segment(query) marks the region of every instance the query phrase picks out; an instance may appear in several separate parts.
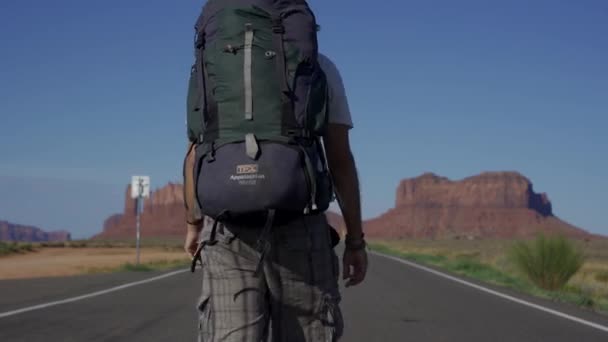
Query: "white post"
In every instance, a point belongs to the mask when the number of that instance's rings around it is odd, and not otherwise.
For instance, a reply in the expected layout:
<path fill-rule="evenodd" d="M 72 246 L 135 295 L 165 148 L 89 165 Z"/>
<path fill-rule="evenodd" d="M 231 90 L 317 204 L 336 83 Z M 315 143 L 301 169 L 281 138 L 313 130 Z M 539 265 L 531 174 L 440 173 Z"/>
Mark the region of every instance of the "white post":
<path fill-rule="evenodd" d="M 136 265 L 139 265 L 140 261 L 140 212 L 139 208 L 140 202 L 140 198 L 137 198 L 136 201 L 137 210 L 136 221 Z"/>
<path fill-rule="evenodd" d="M 138 195 L 136 201 L 136 213 L 137 211 L 136 220 L 136 265 L 140 265 L 140 219 L 141 207 L 143 200 L 143 179 L 139 179 L 139 184 Z"/>
<path fill-rule="evenodd" d="M 131 186 L 131 197 L 136 200 L 136 264 L 139 265 L 140 263 L 140 244 L 141 228 L 140 230 L 141 222 L 141 214 L 143 210 L 143 204 L 144 198 L 148 198 L 150 195 L 150 176 L 133 176 Z"/>

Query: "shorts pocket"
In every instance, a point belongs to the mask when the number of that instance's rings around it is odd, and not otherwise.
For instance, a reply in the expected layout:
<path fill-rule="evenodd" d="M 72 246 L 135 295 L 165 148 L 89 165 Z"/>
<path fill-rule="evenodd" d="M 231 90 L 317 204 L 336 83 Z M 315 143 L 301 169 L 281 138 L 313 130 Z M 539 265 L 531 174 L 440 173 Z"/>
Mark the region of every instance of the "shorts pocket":
<path fill-rule="evenodd" d="M 204 290 L 203 291 L 197 307 L 199 316 L 198 321 L 198 326 L 199 340 L 204 341 L 210 340 L 212 335 L 211 324 L 211 294 Z"/>
<path fill-rule="evenodd" d="M 328 294 L 324 296 L 323 302 L 323 306 L 322 310 L 324 318 L 323 322 L 322 322 L 325 329 L 325 335 L 322 341 L 333 342 L 338 341 L 342 337 L 344 328 L 344 323 L 342 313 L 339 304 L 339 296 L 333 296 Z"/>

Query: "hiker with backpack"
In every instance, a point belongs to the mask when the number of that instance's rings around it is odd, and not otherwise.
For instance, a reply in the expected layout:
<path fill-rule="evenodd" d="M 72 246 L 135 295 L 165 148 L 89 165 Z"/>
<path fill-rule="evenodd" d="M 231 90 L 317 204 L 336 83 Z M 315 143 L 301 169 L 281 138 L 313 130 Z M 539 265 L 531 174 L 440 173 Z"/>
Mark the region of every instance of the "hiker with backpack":
<path fill-rule="evenodd" d="M 199 260 L 203 277 L 202 292 L 197 305 L 199 312 L 199 341 L 315 341 L 338 341 L 343 331 L 339 285 L 340 261 L 334 250 L 340 237 L 328 223 L 325 213 L 333 199 L 337 199 L 345 221 L 347 231 L 342 266 L 347 288 L 364 281 L 367 267 L 366 246 L 362 229 L 358 178 L 349 140 L 349 131 L 353 126 L 343 84 L 339 71 L 329 58 L 318 52 L 317 37 L 318 28 L 312 11 L 304 0 L 208 0 L 196 22 L 195 59 L 189 82 L 187 119 L 189 146 L 184 163 L 184 191 L 188 228 L 184 249 L 193 257 L 193 273 Z"/>

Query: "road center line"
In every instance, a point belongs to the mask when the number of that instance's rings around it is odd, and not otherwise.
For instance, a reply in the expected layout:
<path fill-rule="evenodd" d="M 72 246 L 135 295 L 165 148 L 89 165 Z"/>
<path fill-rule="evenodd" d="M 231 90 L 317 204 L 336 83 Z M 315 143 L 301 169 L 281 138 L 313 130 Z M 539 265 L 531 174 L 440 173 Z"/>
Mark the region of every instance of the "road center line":
<path fill-rule="evenodd" d="M 530 307 L 546 312 L 553 315 L 557 316 L 601 330 L 601 331 L 608 332 L 608 327 L 579 318 L 548 308 L 513 297 L 466 281 L 421 265 L 399 258 L 372 251 L 370 253 L 393 260 L 394 261 L 416 268 L 459 283 L 476 289 L 502 298 L 514 302 Z"/>
<path fill-rule="evenodd" d="M 0 313 L 0 318 L 11 316 L 30 311 L 37 310 L 63 304 L 77 301 L 94 297 L 124 289 L 131 287 L 148 283 L 152 282 L 173 276 L 190 270 L 185 269 L 168 273 L 155 277 L 139 281 L 125 284 L 107 289 L 83 295 L 62 300 L 45 303 L 37 305 Z"/>

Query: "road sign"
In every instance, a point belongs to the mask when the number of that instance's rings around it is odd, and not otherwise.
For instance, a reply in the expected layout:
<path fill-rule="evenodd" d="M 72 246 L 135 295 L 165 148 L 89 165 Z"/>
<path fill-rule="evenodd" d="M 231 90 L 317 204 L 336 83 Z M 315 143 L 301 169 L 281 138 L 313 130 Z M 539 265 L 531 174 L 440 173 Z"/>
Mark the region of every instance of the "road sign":
<path fill-rule="evenodd" d="M 143 206 L 143 198 L 148 198 L 150 195 L 150 176 L 132 176 L 131 189 L 131 197 L 136 200 L 136 264 L 139 265 L 140 259 L 140 222 L 141 210 Z"/>
<path fill-rule="evenodd" d="M 148 198 L 150 195 L 150 176 L 132 176 L 131 189 L 131 197 L 134 199 L 140 197 Z"/>

